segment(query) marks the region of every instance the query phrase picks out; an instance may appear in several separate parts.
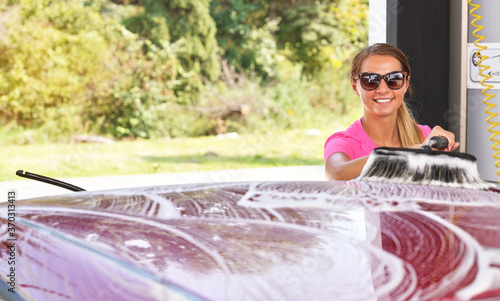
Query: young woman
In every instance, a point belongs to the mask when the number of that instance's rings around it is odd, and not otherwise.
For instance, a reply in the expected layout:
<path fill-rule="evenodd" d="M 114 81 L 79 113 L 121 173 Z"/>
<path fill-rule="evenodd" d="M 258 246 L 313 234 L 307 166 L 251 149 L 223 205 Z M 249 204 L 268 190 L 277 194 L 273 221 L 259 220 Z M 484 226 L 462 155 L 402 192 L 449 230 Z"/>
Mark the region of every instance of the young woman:
<path fill-rule="evenodd" d="M 372 150 L 377 147 L 390 147 L 421 148 L 432 136 L 443 136 L 447 138 L 448 144 L 444 151 L 452 151 L 458 147 L 459 143 L 455 141 L 454 134 L 437 126 L 431 130 L 429 126 L 417 124 L 413 117 L 404 100 L 404 96 L 407 91 L 411 94 L 410 79 L 410 66 L 404 53 L 390 44 L 378 43 L 361 50 L 354 58 L 351 66 L 350 79 L 353 91 L 359 96 L 363 106 L 364 116 L 355 122 L 347 130 L 335 133 L 326 140 L 324 148 L 325 172 L 328 180 L 350 180 L 359 176 Z"/>

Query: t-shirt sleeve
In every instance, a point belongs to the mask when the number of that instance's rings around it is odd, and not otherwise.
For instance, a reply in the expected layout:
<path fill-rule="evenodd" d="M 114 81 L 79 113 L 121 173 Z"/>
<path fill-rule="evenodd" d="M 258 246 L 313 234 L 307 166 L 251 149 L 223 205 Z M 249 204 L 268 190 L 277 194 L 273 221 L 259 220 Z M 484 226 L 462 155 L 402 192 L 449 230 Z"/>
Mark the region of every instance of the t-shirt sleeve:
<path fill-rule="evenodd" d="M 419 125 L 420 128 L 424 136 L 424 138 L 428 138 L 427 137 L 430 133 L 433 130 L 427 125 Z"/>
<path fill-rule="evenodd" d="M 359 144 L 356 140 L 349 136 L 340 132 L 336 133 L 329 137 L 325 143 L 324 150 L 324 158 L 325 164 L 329 157 L 333 154 L 338 152 L 345 153 L 351 160 L 356 157 L 355 154 L 356 146 L 357 144 L 359 149 Z"/>

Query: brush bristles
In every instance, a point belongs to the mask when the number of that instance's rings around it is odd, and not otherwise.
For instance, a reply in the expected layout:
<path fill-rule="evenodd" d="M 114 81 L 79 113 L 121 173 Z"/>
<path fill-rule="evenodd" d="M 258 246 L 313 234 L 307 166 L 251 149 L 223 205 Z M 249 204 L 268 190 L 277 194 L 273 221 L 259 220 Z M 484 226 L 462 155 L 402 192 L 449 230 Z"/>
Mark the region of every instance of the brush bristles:
<path fill-rule="evenodd" d="M 486 190 L 495 186 L 481 179 L 476 166 L 476 158 L 467 154 L 460 154 L 431 151 L 432 152 L 409 149 L 383 148 L 377 148 L 371 154 L 358 179 L 366 181 L 386 182 L 402 184 L 412 184 L 438 186 L 456 188 L 479 189 Z"/>

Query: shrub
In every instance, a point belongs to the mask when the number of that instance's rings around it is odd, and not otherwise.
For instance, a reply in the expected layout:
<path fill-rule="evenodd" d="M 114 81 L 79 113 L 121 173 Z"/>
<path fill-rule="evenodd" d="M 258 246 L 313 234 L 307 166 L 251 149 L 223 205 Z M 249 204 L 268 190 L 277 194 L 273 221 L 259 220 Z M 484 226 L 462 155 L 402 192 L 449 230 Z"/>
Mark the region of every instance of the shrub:
<path fill-rule="evenodd" d="M 176 84 L 176 77 L 178 65 L 174 52 L 170 48 L 167 43 L 161 49 L 147 40 L 131 40 L 128 47 L 116 48 L 114 59 L 108 64 L 109 72 L 114 71 L 113 80 L 102 82 L 93 81 L 89 83 L 87 96 L 88 100 L 84 106 L 84 116 L 92 125 L 93 130 L 100 133 L 108 133 L 118 138 L 127 137 L 138 137 L 147 138 L 168 135 L 170 130 L 164 128 L 164 124 L 172 113 L 168 111 L 177 105 L 173 89 Z"/>
<path fill-rule="evenodd" d="M 0 85 L 0 105 L 3 109 L 0 115 L 4 120 L 14 120 L 20 124 L 32 126 L 42 125 L 46 120 L 44 110 L 68 103 L 78 105 L 82 100 L 82 95 L 90 76 L 98 76 L 98 66 L 106 60 L 106 52 L 107 46 L 102 36 L 94 32 L 81 31 L 77 34 L 61 30 L 49 23 L 49 19 L 44 19 L 32 13 L 30 5 L 10 7 L 10 19 L 8 23 L 8 37 L 6 42 L 0 45 L 0 50 L 3 54 L 0 60 L 0 81 L 4 84 Z M 42 10 L 48 15 L 63 10 L 62 6 L 57 5 L 53 7 L 49 5 Z M 67 14 L 73 12 L 77 15 L 82 13 L 83 7 L 67 6 L 75 10 L 63 11 Z M 41 5 L 42 1 L 38 3 L 30 3 L 34 6 Z"/>

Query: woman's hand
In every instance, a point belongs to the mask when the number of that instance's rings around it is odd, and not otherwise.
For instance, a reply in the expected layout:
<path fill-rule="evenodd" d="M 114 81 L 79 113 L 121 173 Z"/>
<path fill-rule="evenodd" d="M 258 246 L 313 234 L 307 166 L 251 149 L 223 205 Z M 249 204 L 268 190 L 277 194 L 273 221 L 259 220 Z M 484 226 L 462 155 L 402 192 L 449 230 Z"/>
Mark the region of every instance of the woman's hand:
<path fill-rule="evenodd" d="M 449 151 L 450 152 L 454 150 L 459 146 L 459 142 L 455 142 L 455 135 L 451 132 L 445 130 L 439 126 L 435 126 L 429 134 L 423 144 L 424 145 L 426 145 L 431 137 L 436 136 L 440 136 L 445 137 L 448 141 L 448 146 L 441 150 L 445 151 Z"/>

